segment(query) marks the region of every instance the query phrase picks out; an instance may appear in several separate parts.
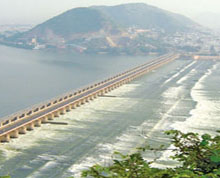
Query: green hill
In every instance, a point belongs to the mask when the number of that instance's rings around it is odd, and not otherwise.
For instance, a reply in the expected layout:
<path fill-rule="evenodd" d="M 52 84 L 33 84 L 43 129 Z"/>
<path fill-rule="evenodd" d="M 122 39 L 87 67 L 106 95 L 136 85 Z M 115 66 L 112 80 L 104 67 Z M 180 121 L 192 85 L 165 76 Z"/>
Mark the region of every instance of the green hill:
<path fill-rule="evenodd" d="M 75 8 L 53 18 L 37 26 L 29 32 L 43 32 L 49 29 L 53 31 L 56 34 L 64 36 L 67 36 L 79 33 L 86 33 L 97 32 L 102 29 L 104 29 L 112 25 L 110 21 L 99 11 L 95 9 L 87 8 Z"/>
<path fill-rule="evenodd" d="M 184 16 L 166 11 L 153 6 L 150 6 L 143 3 L 136 3 L 132 4 L 126 4 L 115 6 L 97 6 L 92 8 L 99 10 L 114 21 L 122 26 L 127 28 L 130 27 L 147 28 L 147 29 L 151 28 L 162 29 L 168 32 L 184 31 L 191 30 L 194 26 L 198 25 L 193 22 L 193 21 L 189 19 Z"/>

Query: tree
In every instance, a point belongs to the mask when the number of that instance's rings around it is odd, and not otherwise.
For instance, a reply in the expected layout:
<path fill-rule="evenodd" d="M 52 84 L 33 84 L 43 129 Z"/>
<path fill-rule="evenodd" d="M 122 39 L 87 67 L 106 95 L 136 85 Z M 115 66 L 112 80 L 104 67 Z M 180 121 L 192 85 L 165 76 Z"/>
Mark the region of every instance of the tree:
<path fill-rule="evenodd" d="M 175 168 L 160 169 L 151 167 L 151 164 L 156 161 L 151 162 L 143 160 L 142 153 L 149 149 L 151 150 L 160 151 L 164 149 L 163 146 L 156 148 L 152 148 L 149 146 L 137 149 L 137 152 L 129 155 L 125 155 L 117 152 L 115 154 L 117 158 L 113 160 L 113 164 L 107 166 L 95 165 L 86 170 L 82 172 L 81 177 L 84 178 L 90 177 L 97 178 L 220 178 L 220 136 L 218 135 L 213 137 L 208 134 L 199 135 L 191 132 L 186 134 L 176 130 L 171 130 L 164 133 L 171 136 L 171 143 L 176 147 L 172 150 L 175 156 L 172 156 L 172 159 L 177 160 L 182 164 Z"/>

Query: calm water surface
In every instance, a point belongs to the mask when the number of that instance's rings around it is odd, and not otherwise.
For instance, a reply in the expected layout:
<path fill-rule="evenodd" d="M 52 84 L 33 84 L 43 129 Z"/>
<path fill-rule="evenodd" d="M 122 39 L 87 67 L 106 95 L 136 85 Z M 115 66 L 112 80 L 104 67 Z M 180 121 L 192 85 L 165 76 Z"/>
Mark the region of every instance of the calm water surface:
<path fill-rule="evenodd" d="M 1 106 L 0 117 L 10 114 L 13 112 L 29 107 L 31 105 L 36 104 L 67 92 L 92 83 L 98 81 L 102 80 L 145 62 L 152 57 L 133 57 L 123 56 L 119 57 L 115 56 L 95 56 L 75 55 L 70 52 L 52 52 L 32 51 L 1 46 L 0 47 L 0 108 Z"/>
<path fill-rule="evenodd" d="M 163 130 L 174 129 L 178 129 L 182 131 L 193 131 L 201 133 L 206 132 L 213 134 L 220 129 L 219 121 L 220 109 L 220 94 L 219 90 L 220 86 L 220 63 L 213 61 L 203 61 L 177 60 L 146 75 L 107 94 L 115 97 L 101 97 L 66 114 L 57 118 L 56 121 L 61 121 L 69 123 L 65 126 L 45 124 L 31 132 L 18 138 L 7 144 L 2 144 L 0 147 L 2 153 L 0 157 L 0 174 L 7 174 L 9 171 L 13 178 L 64 178 L 74 175 L 78 175 L 81 170 L 96 163 L 109 164 L 113 151 L 120 151 L 126 153 L 134 151 L 135 147 L 148 143 L 154 145 L 165 144 L 169 146 L 167 137 L 162 134 Z M 115 58 L 109 57 L 104 57 L 102 61 L 99 57 L 94 57 L 97 65 L 89 58 L 75 59 L 73 63 L 68 60 L 68 65 L 64 65 L 51 54 L 46 58 L 54 62 L 48 62 L 45 57 L 38 57 L 44 55 L 39 52 L 27 52 L 31 57 L 35 56 L 33 63 L 27 59 L 23 62 L 19 61 L 21 75 L 25 76 L 29 82 L 33 84 L 28 87 L 24 87 L 24 82 L 19 86 L 28 92 L 31 87 L 43 100 L 49 93 L 52 98 L 52 96 L 75 87 L 78 79 L 78 86 L 86 84 L 90 81 L 98 80 L 100 76 L 105 77 L 118 72 L 122 68 L 126 69 L 138 63 L 142 63 L 146 60 L 141 57 L 136 58 L 120 57 Z M 168 159 L 170 152 L 159 153 L 160 159 L 155 165 L 160 167 L 171 166 L 176 164 Z M 30 70 L 29 73 L 34 72 L 33 76 L 25 75 L 23 68 L 28 63 L 33 66 L 37 66 L 44 69 L 41 73 L 34 69 Z M 67 76 L 59 79 L 62 86 L 56 82 L 47 83 L 48 79 L 44 75 L 52 71 L 54 72 L 49 79 L 57 81 L 54 76 Z M 151 152 L 144 155 L 147 159 L 152 159 L 154 156 Z M 15 95 L 21 91 L 17 92 L 15 88 L 11 95 Z M 26 101 L 33 97 L 31 93 L 24 101 Z M 35 86 L 33 78 L 37 80 L 39 85 Z M 41 81 L 45 81 L 46 86 L 40 85 Z M 5 95 L 10 96 L 9 91 L 6 90 Z M 84 72 L 91 75 L 83 77 Z M 77 70 L 82 74 L 77 74 L 73 75 Z M 19 105 L 16 99 L 13 103 Z M 39 100 L 31 99 L 31 102 Z M 128 62 L 125 67 L 124 61 Z M 10 49 L 4 47 L 5 51 Z M 41 77 L 37 77 L 38 72 Z M 22 92 L 24 97 L 26 92 Z M 90 62 L 91 65 L 85 65 Z M 8 61 L 12 63 L 12 59 Z M 71 84 L 71 80 L 75 81 Z M 42 91 L 39 95 L 38 91 Z M 58 54 L 62 56 L 65 54 Z"/>

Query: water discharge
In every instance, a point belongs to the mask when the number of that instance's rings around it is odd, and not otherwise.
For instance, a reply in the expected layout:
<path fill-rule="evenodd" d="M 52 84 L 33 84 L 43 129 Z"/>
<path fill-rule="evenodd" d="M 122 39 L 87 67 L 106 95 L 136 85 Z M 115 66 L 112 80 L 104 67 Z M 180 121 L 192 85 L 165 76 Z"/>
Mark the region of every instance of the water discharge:
<path fill-rule="evenodd" d="M 220 101 L 218 97 L 214 98 L 209 96 L 209 93 L 214 91 L 207 90 L 212 83 L 210 82 L 209 84 L 209 78 L 213 77 L 212 74 L 217 72 L 219 68 L 219 64 L 215 64 L 208 69 L 207 70 L 195 84 L 191 90 L 191 94 L 192 100 L 196 103 L 196 107 L 190 111 L 190 117 L 185 120 L 187 121 L 179 122 L 175 122 L 172 126 L 173 128 L 186 132 L 192 131 L 193 132 L 201 133 L 208 132 L 212 133 L 218 130 L 220 125 L 218 125 L 220 110 L 219 111 L 220 105 Z"/>
<path fill-rule="evenodd" d="M 219 123 L 220 105 L 220 95 L 218 95 L 217 88 L 212 88 L 213 82 L 212 78 L 216 79 L 215 77 L 219 75 L 218 71 L 220 66 L 219 67 L 219 63 L 208 66 L 205 71 L 200 71 L 193 68 L 186 76 L 181 78 L 177 83 L 182 84 L 191 78 L 193 78 L 200 73 L 202 74 L 196 81 L 194 85 L 190 90 L 190 94 L 192 102 L 196 103 L 194 107 L 189 111 L 190 116 L 183 120 L 179 121 L 175 121 L 170 125 L 171 129 L 176 129 L 186 133 L 187 132 L 194 132 L 202 134 L 205 133 L 216 134 L 216 132 L 220 127 Z M 162 167 L 167 167 L 167 163 L 165 166 L 164 162 L 169 162 L 171 167 L 176 165 L 179 163 L 169 160 L 172 153 L 173 146 L 169 146 L 168 151 L 163 152 L 160 158 L 157 163 L 152 166 L 164 168 Z M 210 97 L 210 93 L 214 93 L 214 96 Z M 175 91 L 173 96 L 176 96 Z"/>
<path fill-rule="evenodd" d="M 164 82 L 164 84 L 168 83 L 169 82 L 177 77 L 183 72 L 193 65 L 194 63 L 195 65 L 196 61 L 191 62 L 189 65 L 186 66 L 178 72 L 176 73 Z"/>

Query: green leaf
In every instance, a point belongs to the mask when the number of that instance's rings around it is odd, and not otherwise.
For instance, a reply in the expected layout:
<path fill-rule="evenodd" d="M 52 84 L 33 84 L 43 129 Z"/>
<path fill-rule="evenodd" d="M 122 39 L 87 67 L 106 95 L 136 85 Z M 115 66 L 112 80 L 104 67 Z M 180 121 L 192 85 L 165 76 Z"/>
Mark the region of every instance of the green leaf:
<path fill-rule="evenodd" d="M 220 156 L 218 155 L 212 155 L 210 158 L 212 162 L 216 163 L 220 163 Z"/>
<path fill-rule="evenodd" d="M 209 176 L 204 175 L 202 176 L 200 177 L 202 178 L 209 178 Z"/>
<path fill-rule="evenodd" d="M 201 146 L 205 146 L 209 144 L 210 143 L 206 140 L 203 140 L 200 144 Z"/>
<path fill-rule="evenodd" d="M 203 136 L 202 134 L 202 139 L 205 140 L 210 140 L 211 138 L 212 137 L 208 134 L 204 134 Z"/>

